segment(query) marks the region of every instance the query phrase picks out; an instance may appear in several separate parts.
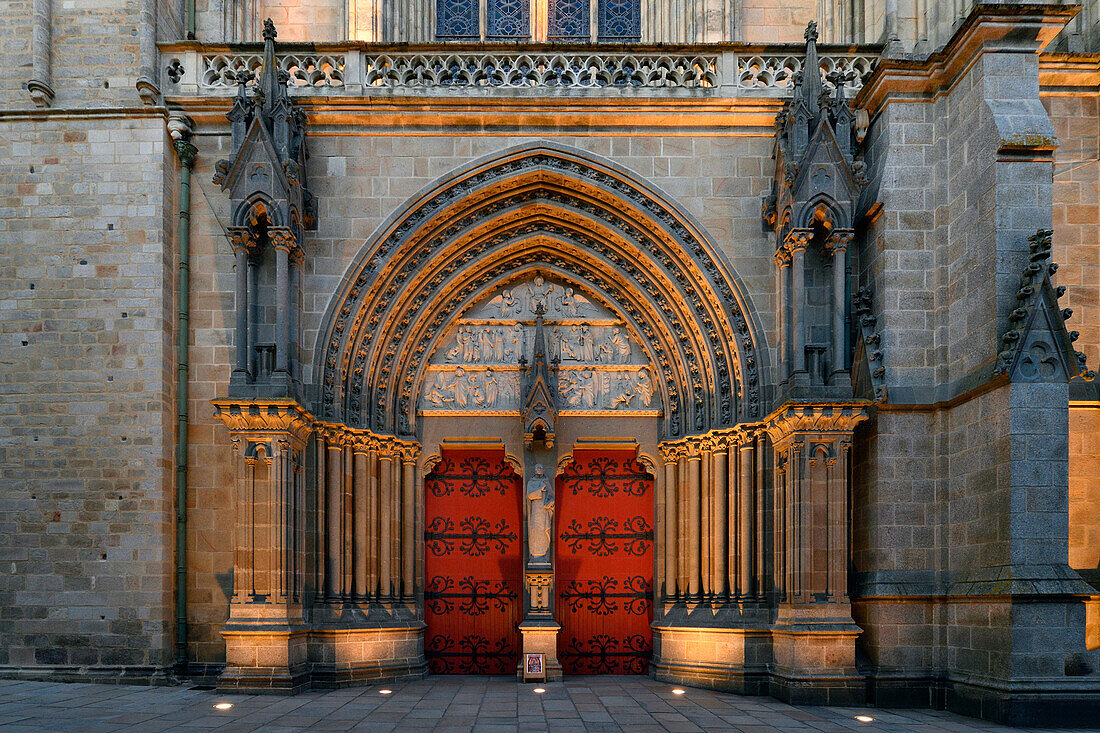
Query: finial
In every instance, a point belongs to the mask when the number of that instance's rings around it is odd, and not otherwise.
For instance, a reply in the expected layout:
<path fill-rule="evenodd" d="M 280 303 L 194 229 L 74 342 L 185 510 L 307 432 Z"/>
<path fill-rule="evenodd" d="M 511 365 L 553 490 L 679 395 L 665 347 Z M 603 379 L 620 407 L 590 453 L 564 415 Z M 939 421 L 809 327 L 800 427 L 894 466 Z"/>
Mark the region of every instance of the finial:
<path fill-rule="evenodd" d="M 810 20 L 804 33 L 804 37 L 807 42 L 811 41 L 816 42 L 818 39 L 818 25 L 816 21 Z"/>
<path fill-rule="evenodd" d="M 264 40 L 272 40 L 278 36 L 273 21 L 269 18 L 264 21 L 263 36 Z"/>

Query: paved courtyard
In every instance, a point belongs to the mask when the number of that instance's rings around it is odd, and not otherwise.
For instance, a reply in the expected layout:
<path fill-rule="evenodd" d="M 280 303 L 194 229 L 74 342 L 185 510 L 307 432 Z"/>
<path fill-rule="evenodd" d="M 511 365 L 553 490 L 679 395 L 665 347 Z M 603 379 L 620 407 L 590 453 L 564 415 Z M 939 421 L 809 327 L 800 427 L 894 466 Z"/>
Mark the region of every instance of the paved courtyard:
<path fill-rule="evenodd" d="M 674 686 L 642 677 L 575 677 L 563 683 L 546 684 L 541 694 L 506 677 L 434 677 L 415 682 L 312 692 L 292 697 L 233 695 L 190 687 L 146 687 L 0 680 L 0 726 L 6 731 L 134 731 L 151 732 L 186 729 L 274 733 L 285 731 L 477 731 L 740 731 L 751 733 L 778 731 L 1019 731 L 939 711 L 790 706 L 768 698 L 751 698 L 687 688 L 681 696 L 673 693 Z M 874 722 L 857 722 L 856 715 L 872 715 Z M 233 706 L 220 711 L 215 705 L 228 703 Z"/>

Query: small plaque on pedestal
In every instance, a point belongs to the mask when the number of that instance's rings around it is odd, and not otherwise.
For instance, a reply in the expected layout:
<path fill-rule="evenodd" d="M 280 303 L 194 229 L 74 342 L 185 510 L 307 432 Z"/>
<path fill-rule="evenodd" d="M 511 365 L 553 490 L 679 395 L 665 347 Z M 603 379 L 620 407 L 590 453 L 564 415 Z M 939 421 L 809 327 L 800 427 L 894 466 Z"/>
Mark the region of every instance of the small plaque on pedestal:
<path fill-rule="evenodd" d="M 523 676 L 523 681 L 546 681 L 545 658 L 543 653 L 524 653 Z"/>

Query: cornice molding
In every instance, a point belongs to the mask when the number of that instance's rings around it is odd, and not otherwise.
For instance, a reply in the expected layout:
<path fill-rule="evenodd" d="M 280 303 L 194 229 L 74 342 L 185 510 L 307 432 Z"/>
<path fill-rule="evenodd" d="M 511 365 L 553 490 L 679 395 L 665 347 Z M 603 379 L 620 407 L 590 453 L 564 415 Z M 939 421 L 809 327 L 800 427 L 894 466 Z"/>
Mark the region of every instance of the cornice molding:
<path fill-rule="evenodd" d="M 930 102 L 953 87 L 983 54 L 991 52 L 1039 54 L 1078 12 L 1078 6 L 1046 4 L 978 4 L 945 47 L 924 60 L 881 59 L 870 78 L 855 98 L 855 107 L 867 110 L 872 117 L 891 101 L 897 100 Z"/>

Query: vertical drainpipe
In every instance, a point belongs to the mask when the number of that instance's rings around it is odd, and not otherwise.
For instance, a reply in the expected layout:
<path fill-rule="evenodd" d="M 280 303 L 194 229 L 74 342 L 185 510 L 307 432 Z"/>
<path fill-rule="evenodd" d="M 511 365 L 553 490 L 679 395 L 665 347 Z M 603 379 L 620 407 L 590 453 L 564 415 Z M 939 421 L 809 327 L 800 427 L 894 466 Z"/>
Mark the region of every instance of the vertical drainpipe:
<path fill-rule="evenodd" d="M 190 215 L 191 175 L 198 149 L 189 141 L 192 131 L 188 118 L 174 115 L 168 124 L 181 165 L 179 227 L 179 268 L 178 291 L 179 316 L 177 326 L 178 344 L 177 391 L 177 440 L 175 473 L 176 479 L 176 668 L 179 673 L 185 672 L 187 661 L 186 528 L 187 522 L 188 430 L 189 336 Z"/>

